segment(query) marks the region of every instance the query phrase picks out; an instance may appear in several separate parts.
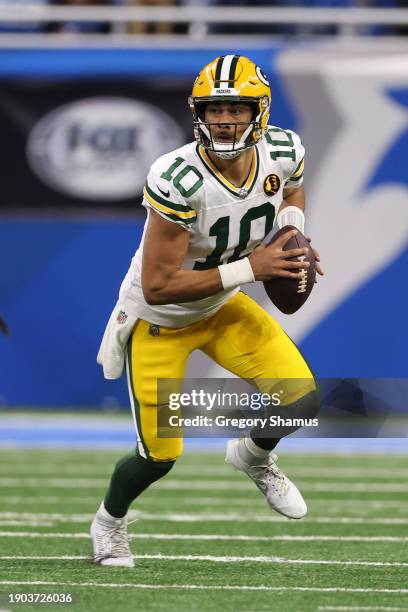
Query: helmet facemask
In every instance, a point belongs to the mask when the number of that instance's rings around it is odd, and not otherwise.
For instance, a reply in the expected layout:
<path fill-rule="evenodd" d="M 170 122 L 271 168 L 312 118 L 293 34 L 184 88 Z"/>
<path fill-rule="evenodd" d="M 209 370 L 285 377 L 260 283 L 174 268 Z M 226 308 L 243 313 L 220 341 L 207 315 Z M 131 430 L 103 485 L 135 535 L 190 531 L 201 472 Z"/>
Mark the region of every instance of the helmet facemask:
<path fill-rule="evenodd" d="M 264 130 L 262 126 L 267 124 L 267 120 L 269 112 L 269 100 L 267 96 L 263 96 L 259 98 L 247 98 L 242 97 L 233 99 L 230 97 L 217 97 L 213 96 L 204 98 L 200 98 L 189 96 L 189 105 L 193 115 L 194 123 L 194 134 L 197 142 L 206 149 L 212 151 L 219 157 L 223 159 L 232 159 L 238 157 L 245 150 L 255 145 L 262 137 Z M 206 105 L 211 102 L 228 103 L 239 103 L 248 104 L 252 110 L 252 120 L 248 123 L 236 122 L 229 124 L 234 126 L 232 142 L 221 143 L 214 140 L 212 128 L 216 126 L 219 127 L 220 123 L 210 123 L 205 121 L 205 111 Z M 242 135 L 238 138 L 237 136 L 238 128 L 243 125 L 247 126 Z"/>

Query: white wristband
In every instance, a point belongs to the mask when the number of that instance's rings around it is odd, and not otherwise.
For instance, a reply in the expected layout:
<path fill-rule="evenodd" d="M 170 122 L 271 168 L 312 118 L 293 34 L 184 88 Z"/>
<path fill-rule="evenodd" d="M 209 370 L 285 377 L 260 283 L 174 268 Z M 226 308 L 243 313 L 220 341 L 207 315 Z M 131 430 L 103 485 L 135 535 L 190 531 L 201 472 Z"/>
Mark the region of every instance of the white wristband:
<path fill-rule="evenodd" d="M 248 256 L 242 259 L 231 263 L 218 266 L 218 268 L 221 278 L 223 289 L 226 290 L 234 288 L 242 284 L 253 282 L 255 281 L 255 279 L 251 265 Z"/>
<path fill-rule="evenodd" d="M 278 214 L 276 220 L 278 227 L 282 228 L 287 225 L 291 225 L 295 227 L 299 230 L 304 234 L 305 218 L 303 211 L 299 207 L 295 206 L 285 206 Z"/>

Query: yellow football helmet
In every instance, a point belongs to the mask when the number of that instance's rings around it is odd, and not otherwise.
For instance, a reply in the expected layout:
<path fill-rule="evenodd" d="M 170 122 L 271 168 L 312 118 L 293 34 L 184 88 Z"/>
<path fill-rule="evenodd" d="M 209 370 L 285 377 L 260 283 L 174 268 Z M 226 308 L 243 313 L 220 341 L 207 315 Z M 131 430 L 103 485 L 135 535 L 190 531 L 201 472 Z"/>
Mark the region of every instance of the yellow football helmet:
<path fill-rule="evenodd" d="M 193 87 L 192 94 L 188 99 L 194 122 L 194 134 L 197 141 L 202 146 L 215 152 L 221 158 L 235 158 L 244 150 L 255 145 L 262 137 L 266 131 L 269 115 L 271 99 L 271 91 L 267 78 L 259 66 L 255 65 L 250 59 L 244 56 L 232 55 L 225 55 L 217 58 L 205 66 L 196 79 Z M 252 121 L 239 139 L 234 138 L 232 143 L 215 143 L 210 129 L 213 124 L 205 123 L 205 107 L 208 102 L 218 102 L 237 102 L 249 104 L 253 107 Z"/>

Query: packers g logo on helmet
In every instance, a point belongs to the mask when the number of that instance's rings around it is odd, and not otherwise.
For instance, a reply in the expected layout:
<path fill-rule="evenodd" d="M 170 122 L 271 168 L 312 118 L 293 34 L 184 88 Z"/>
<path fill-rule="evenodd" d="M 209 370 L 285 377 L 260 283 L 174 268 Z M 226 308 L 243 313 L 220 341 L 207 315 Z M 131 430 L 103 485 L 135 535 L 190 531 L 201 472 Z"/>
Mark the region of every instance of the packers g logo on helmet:
<path fill-rule="evenodd" d="M 208 149 L 212 150 L 221 157 L 226 158 L 236 157 L 244 150 L 255 145 L 262 137 L 266 131 L 269 115 L 271 99 L 271 92 L 268 80 L 263 71 L 245 56 L 227 55 L 215 59 L 204 67 L 196 79 L 193 87 L 192 94 L 188 99 L 194 122 L 194 134 L 198 143 Z M 214 143 L 211 132 L 211 124 L 205 122 L 205 107 L 208 102 L 218 102 L 239 102 L 251 105 L 253 109 L 252 121 L 239 139 L 234 138 L 233 143 Z"/>

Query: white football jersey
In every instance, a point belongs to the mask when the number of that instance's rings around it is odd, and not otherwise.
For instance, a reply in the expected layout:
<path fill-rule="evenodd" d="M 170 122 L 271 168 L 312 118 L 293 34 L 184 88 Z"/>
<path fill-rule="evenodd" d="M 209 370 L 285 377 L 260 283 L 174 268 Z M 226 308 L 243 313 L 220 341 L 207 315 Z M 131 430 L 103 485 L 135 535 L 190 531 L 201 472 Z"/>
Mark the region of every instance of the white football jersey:
<path fill-rule="evenodd" d="M 304 149 L 298 135 L 292 131 L 270 126 L 266 134 L 252 149 L 253 160 L 249 176 L 241 187 L 234 186 L 220 173 L 209 157 L 205 149 L 194 142 L 162 156 L 153 163 L 145 184 L 143 204 L 148 210 L 152 209 L 170 222 L 176 223 L 190 233 L 188 250 L 182 265 L 183 269 L 203 270 L 231 262 L 249 255 L 264 239 L 271 230 L 278 210 L 283 198 L 283 188 L 300 187 L 303 181 Z M 141 284 L 141 273 L 144 239 L 144 235 L 121 287 L 120 300 L 132 314 L 151 323 L 171 327 L 182 327 L 212 315 L 237 292 L 238 288 L 221 292 L 209 297 L 189 302 L 161 305 L 148 305 L 144 299 Z"/>

